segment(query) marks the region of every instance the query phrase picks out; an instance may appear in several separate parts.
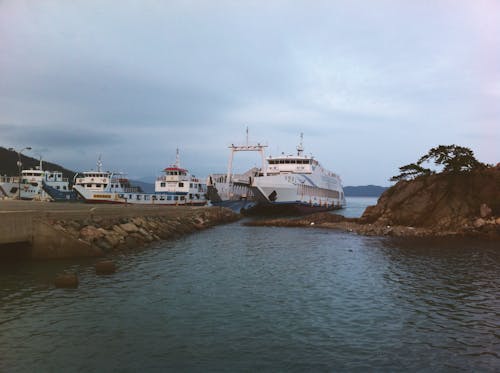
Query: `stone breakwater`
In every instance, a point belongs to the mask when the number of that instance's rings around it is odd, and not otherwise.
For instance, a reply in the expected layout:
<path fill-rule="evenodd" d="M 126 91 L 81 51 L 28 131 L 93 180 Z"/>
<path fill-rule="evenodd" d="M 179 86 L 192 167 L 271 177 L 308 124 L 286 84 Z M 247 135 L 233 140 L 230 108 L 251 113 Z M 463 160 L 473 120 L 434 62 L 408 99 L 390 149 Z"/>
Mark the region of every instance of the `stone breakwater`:
<path fill-rule="evenodd" d="M 30 259 L 68 258 L 77 257 L 102 256 L 114 251 L 138 247 L 158 240 L 174 238 L 192 232 L 239 219 L 240 215 L 228 209 L 216 207 L 163 206 L 111 205 L 102 205 L 63 203 L 46 203 L 27 201 L 0 201 L 0 257 L 12 257 Z"/>
<path fill-rule="evenodd" d="M 82 243 L 80 251 L 67 256 L 102 256 L 115 251 L 138 248 L 156 241 L 176 238 L 189 233 L 205 229 L 218 224 L 232 222 L 239 219 L 239 215 L 227 209 L 214 207 L 184 211 L 180 214 L 169 214 L 165 216 L 111 217 L 94 216 L 83 220 L 55 220 L 49 222 L 55 231 L 72 238 L 76 242 Z"/>

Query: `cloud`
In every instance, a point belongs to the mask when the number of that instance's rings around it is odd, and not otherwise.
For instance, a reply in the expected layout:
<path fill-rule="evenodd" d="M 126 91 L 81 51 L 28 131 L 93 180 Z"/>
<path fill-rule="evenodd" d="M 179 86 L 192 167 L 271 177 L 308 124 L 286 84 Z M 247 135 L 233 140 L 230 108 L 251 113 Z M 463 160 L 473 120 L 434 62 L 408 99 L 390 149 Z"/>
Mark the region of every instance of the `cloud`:
<path fill-rule="evenodd" d="M 260 2 L 124 1 L 68 1 L 24 2 L 9 0 L 0 2 L 0 137 L 5 146 L 35 145 L 49 150 L 52 160 L 81 169 L 93 164 L 97 153 L 104 152 L 107 164 L 138 176 L 154 174 L 170 161 L 179 146 L 186 164 L 200 175 L 226 169 L 228 144 L 243 138 L 246 125 L 255 140 L 268 143 L 271 152 L 295 150 L 300 131 L 305 133 L 306 147 L 328 166 L 336 169 L 348 184 L 385 183 L 403 161 L 416 159 L 438 141 L 486 149 L 484 162 L 496 162 L 500 156 L 491 141 L 499 136 L 498 85 L 500 53 L 496 35 L 500 34 L 500 8 L 496 1 L 437 1 L 432 3 L 385 1 L 369 4 L 364 1 L 339 2 L 335 1 Z"/>

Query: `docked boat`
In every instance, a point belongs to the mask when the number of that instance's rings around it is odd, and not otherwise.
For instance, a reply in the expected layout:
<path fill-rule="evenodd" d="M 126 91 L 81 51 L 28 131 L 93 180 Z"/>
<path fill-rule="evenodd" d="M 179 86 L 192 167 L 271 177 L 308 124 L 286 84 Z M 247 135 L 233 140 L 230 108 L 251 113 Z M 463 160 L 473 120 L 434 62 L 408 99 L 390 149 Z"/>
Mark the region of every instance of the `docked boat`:
<path fill-rule="evenodd" d="M 35 200 L 50 201 L 55 200 L 45 190 L 50 188 L 63 194 L 71 195 L 71 192 L 68 179 L 63 177 L 63 173 L 59 171 L 55 171 L 43 170 L 43 164 L 40 158 L 40 164 L 37 168 L 33 169 L 22 170 L 20 197 L 22 200 Z"/>
<path fill-rule="evenodd" d="M 1 176 L 0 177 L 0 198 L 14 198 L 18 195 L 19 185 L 19 177 Z"/>
<path fill-rule="evenodd" d="M 261 169 L 255 167 L 241 174 L 233 174 L 233 162 L 235 154 L 239 152 L 256 152 L 260 153 L 262 162 L 262 168 L 265 164 L 265 149 L 268 145 L 254 144 L 250 144 L 248 138 L 248 128 L 247 130 L 246 144 L 242 145 L 237 145 L 231 144 L 229 161 L 227 174 L 211 174 L 207 179 L 207 195 L 212 205 L 226 207 L 238 212 L 248 209 L 254 206 L 256 202 L 256 198 L 251 184 L 253 178 L 261 172 Z"/>
<path fill-rule="evenodd" d="M 282 155 L 277 157 L 267 156 L 265 167 L 252 179 L 251 186 L 256 203 L 243 211 L 243 213 L 254 214 L 301 214 L 345 208 L 346 203 L 341 180 L 338 175 L 324 168 L 314 157 L 305 155 L 302 143 L 302 134 L 301 141 L 297 149 L 297 155 Z"/>
<path fill-rule="evenodd" d="M 83 172 L 81 176 L 76 178 L 73 188 L 86 202 L 93 203 L 107 203 L 130 204 L 153 205 L 203 205 L 207 204 L 206 193 L 206 185 L 193 175 L 190 174 L 187 170 L 180 167 L 179 157 L 177 151 L 176 163 L 164 169 L 163 174 L 155 180 L 155 193 L 146 193 L 142 191 L 140 187 L 132 186 L 130 182 L 123 173 L 115 173 L 108 171 L 102 171 L 102 164 L 99 158 L 97 165 L 97 171 L 89 171 Z"/>

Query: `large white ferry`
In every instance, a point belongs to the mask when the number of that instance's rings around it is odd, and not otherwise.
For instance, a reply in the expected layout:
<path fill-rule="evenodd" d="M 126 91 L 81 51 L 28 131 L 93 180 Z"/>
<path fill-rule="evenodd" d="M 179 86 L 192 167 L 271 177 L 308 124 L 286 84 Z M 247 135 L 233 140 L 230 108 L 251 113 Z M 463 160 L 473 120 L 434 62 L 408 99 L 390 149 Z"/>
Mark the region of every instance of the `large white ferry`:
<path fill-rule="evenodd" d="M 252 179 L 251 186 L 257 203 L 249 208 L 244 212 L 258 214 L 297 214 L 345 208 L 346 202 L 340 177 L 336 174 L 324 168 L 314 157 L 305 155 L 302 143 L 302 134 L 301 141 L 298 147 L 296 155 L 283 155 L 276 157 L 270 156 L 266 158 L 267 163 L 265 168 Z"/>
<path fill-rule="evenodd" d="M 190 174 L 187 170 L 180 167 L 178 152 L 177 151 L 176 163 L 173 165 L 164 169 L 163 174 L 155 180 L 155 193 L 144 193 L 141 188 L 132 186 L 124 174 L 107 171 L 102 171 L 102 164 L 99 158 L 97 165 L 97 171 L 87 171 L 82 173 L 82 176 L 76 178 L 73 188 L 86 202 L 93 203 L 108 203 L 154 205 L 203 205 L 207 204 L 206 193 L 206 185 L 193 175 Z"/>

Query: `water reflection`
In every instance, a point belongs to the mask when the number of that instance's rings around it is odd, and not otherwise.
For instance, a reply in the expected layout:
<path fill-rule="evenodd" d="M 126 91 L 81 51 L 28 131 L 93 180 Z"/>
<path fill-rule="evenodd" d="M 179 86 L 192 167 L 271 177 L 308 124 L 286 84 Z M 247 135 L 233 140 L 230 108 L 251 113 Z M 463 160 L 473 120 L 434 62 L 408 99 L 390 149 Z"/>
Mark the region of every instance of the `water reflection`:
<path fill-rule="evenodd" d="M 91 262 L 67 262 L 19 263 L 1 267 L 0 340 L 0 371 L 118 370 L 123 371 L 205 370 L 227 371 L 250 370 L 330 370 L 341 371 L 364 370 L 469 370 L 494 371 L 500 362 L 498 252 L 491 243 L 391 239 L 361 236 L 319 229 L 305 229 L 245 227 L 237 223 L 208 230 L 129 255 L 117 256 L 119 270 L 115 275 L 100 277 L 95 275 Z M 53 274 L 68 268 L 78 271 L 81 287 L 76 290 L 54 289 L 51 285 Z"/>

